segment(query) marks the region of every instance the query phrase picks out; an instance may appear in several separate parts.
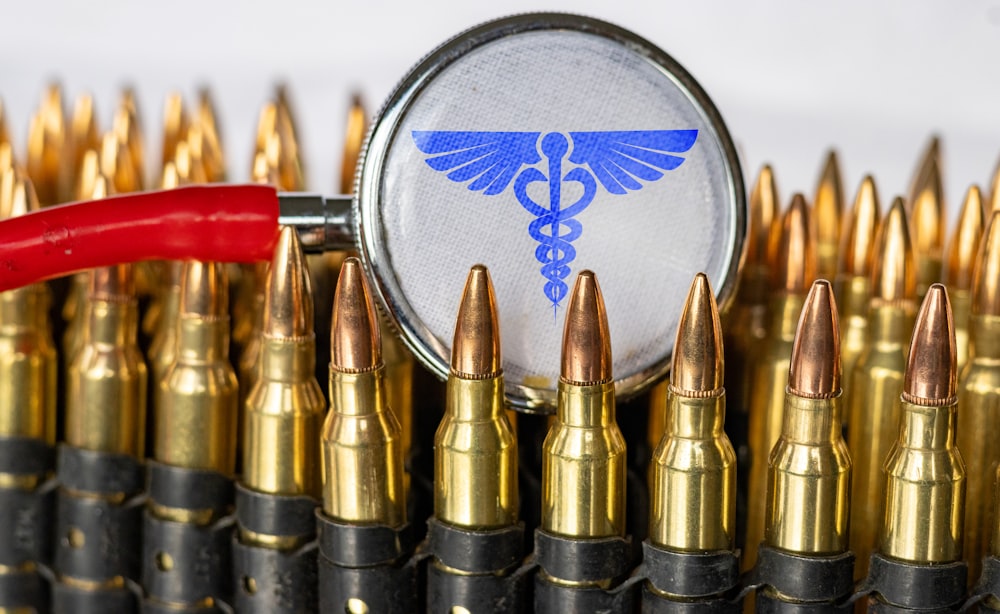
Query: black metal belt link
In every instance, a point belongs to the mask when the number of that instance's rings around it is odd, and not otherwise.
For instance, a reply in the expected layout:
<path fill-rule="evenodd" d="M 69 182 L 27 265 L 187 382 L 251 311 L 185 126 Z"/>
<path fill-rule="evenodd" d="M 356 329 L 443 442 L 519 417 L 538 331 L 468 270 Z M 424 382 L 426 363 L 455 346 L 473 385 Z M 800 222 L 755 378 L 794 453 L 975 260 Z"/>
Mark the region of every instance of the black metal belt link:
<path fill-rule="evenodd" d="M 316 525 L 317 501 L 311 497 L 272 495 L 255 491 L 237 483 L 236 490 L 236 516 L 238 527 L 257 534 L 295 538 L 304 544 L 291 550 L 282 550 L 257 546 L 241 541 L 239 530 L 234 534 L 232 544 L 233 608 L 241 614 L 272 614 L 282 612 L 316 612 L 318 607 L 318 587 Z"/>
<path fill-rule="evenodd" d="M 401 527 L 350 525 L 335 521 L 317 509 L 319 557 L 319 600 L 321 612 L 349 612 L 360 611 L 389 614 L 408 614 L 419 611 L 420 595 L 419 571 L 426 554 L 411 556 L 414 552 L 412 534 L 408 524 Z"/>
<path fill-rule="evenodd" d="M 472 613 L 487 612 L 502 614 L 516 614 L 524 611 L 528 572 L 517 568 L 524 559 L 524 523 L 493 530 L 468 530 L 443 523 L 432 517 L 427 521 L 428 531 L 424 551 L 435 559 L 427 569 L 427 614 L 448 614 L 459 606 Z"/>
<path fill-rule="evenodd" d="M 635 607 L 637 590 L 643 579 L 637 576 L 626 578 L 631 566 L 632 545 L 630 538 L 614 537 L 587 539 L 566 538 L 538 528 L 535 533 L 534 562 L 540 567 L 534 582 L 534 611 L 540 614 L 570 612 L 632 612 Z M 585 583 L 610 582 L 609 588 L 585 585 Z M 585 586 L 572 586 L 578 582 Z"/>
<path fill-rule="evenodd" d="M 53 553 L 54 517 L 57 483 L 54 474 L 54 451 L 52 447 L 36 439 L 12 437 L 0 437 L 0 473 L 38 478 L 40 483 L 30 490 L 13 487 L 0 489 L 0 527 L 6 527 L 0 534 L 0 565 L 11 571 L 0 574 L 0 608 L 33 608 L 39 612 L 49 611 L 49 582 L 51 575 L 46 568 L 51 562 Z"/>
<path fill-rule="evenodd" d="M 208 526 L 160 518 L 147 509 L 144 515 L 144 527 L 142 577 L 146 596 L 142 610 L 149 613 L 169 612 L 214 613 L 230 611 L 228 605 L 232 596 L 232 535 L 237 521 L 231 513 L 233 502 L 233 485 L 231 480 L 216 472 L 175 467 L 148 460 L 149 498 L 153 503 L 170 508 L 213 513 L 217 519 Z"/>
<path fill-rule="evenodd" d="M 644 614 L 660 614 L 694 612 L 709 614 L 732 612 L 740 610 L 742 606 L 742 598 L 734 599 L 738 591 L 739 577 L 739 551 L 723 551 L 703 553 L 676 552 L 657 547 L 647 540 L 643 544 L 643 563 L 635 573 L 644 577 L 649 581 L 643 586 L 641 610 Z"/>

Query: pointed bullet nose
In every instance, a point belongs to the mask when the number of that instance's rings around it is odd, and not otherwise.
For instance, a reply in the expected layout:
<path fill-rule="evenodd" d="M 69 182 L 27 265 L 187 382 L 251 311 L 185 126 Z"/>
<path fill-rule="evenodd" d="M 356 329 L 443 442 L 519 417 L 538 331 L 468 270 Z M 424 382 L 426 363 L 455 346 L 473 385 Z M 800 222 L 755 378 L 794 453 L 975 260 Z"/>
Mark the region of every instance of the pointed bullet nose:
<path fill-rule="evenodd" d="M 903 400 L 917 405 L 940 406 L 954 403 L 956 394 L 956 344 L 952 311 L 947 292 L 943 284 L 932 284 L 918 313 L 912 336 L 903 387 Z"/>
<path fill-rule="evenodd" d="M 830 398 L 839 394 L 841 389 L 840 333 L 837 309 L 831 284 L 825 280 L 818 280 L 812 285 L 801 313 L 794 340 L 790 363 L 788 386 L 791 393 L 804 398 Z"/>
<path fill-rule="evenodd" d="M 163 122 L 163 135 L 161 151 L 161 169 L 174 160 L 177 145 L 186 138 L 189 125 L 189 120 L 181 93 L 173 92 L 168 95 L 164 105 Z"/>
<path fill-rule="evenodd" d="M 832 279 L 836 272 L 844 205 L 844 200 L 840 168 L 836 152 L 831 150 L 827 155 L 817 186 L 811 214 L 811 220 L 815 229 L 817 260 L 817 276 Z"/>
<path fill-rule="evenodd" d="M 928 177 L 931 171 L 932 166 L 939 168 L 941 160 L 941 141 L 939 135 L 932 135 L 918 162 L 918 164 L 911 179 L 907 202 L 907 213 L 909 217 L 912 213 L 912 207 L 916 204 L 920 191 L 926 186 Z"/>
<path fill-rule="evenodd" d="M 380 331 L 375 308 L 360 261 L 356 258 L 350 257 L 345 260 L 342 266 L 336 287 L 331 327 L 331 345 L 332 367 L 340 372 L 349 373 L 359 373 L 374 370 L 382 364 Z"/>
<path fill-rule="evenodd" d="M 367 115 L 360 94 L 356 92 L 352 94 L 351 104 L 348 114 L 340 178 L 340 193 L 348 194 L 353 192 L 356 168 L 367 129 Z"/>
<path fill-rule="evenodd" d="M 16 168 L 9 168 L 0 175 L 0 214 L 4 219 L 20 216 L 40 209 L 40 205 L 33 186 L 29 178 Z"/>
<path fill-rule="evenodd" d="M 290 227 L 282 227 L 266 280 L 263 331 L 266 336 L 277 339 L 295 339 L 314 335 L 313 304 L 309 273 L 296 231 Z"/>
<path fill-rule="evenodd" d="M 1000 316 L 1000 211 L 993 211 L 989 223 L 980 245 L 974 269 L 971 308 L 971 312 L 976 315 Z"/>
<path fill-rule="evenodd" d="M 911 230 L 911 236 L 915 253 L 922 254 L 940 255 L 944 245 L 945 227 L 943 190 L 939 164 L 937 160 L 933 160 L 928 165 L 922 177 L 918 180 L 916 193 L 908 211 Z"/>
<path fill-rule="evenodd" d="M 804 294 L 816 275 L 816 264 L 815 243 L 811 228 L 808 207 L 802 194 L 795 194 L 789 207 L 782 219 L 782 227 L 776 262 L 774 288 L 792 293 Z"/>
<path fill-rule="evenodd" d="M 714 295 L 707 276 L 702 272 L 695 276 L 690 288 L 678 328 L 673 353 L 670 387 L 675 394 L 688 397 L 708 396 L 722 389 L 724 369 L 722 332 L 718 310 Z"/>
<path fill-rule="evenodd" d="M 451 360 L 451 369 L 454 374 L 465 379 L 484 379 L 498 376 L 501 371 L 501 361 L 499 331 L 497 308 L 492 282 L 487 268 L 483 265 L 474 265 L 469 273 L 459 309 L 454 337 Z"/>
<path fill-rule="evenodd" d="M 595 275 L 592 271 L 586 270 L 578 274 L 567 309 L 562 345 L 561 377 L 564 381 L 576 385 L 590 385 L 612 381 L 612 363 L 609 327 L 603 297 Z"/>
<path fill-rule="evenodd" d="M 907 300 L 914 300 L 916 296 L 916 275 L 913 251 L 910 242 L 909 233 L 903 201 L 898 196 L 894 201 L 880 229 L 872 278 L 872 295 L 874 299 L 888 303 Z"/>
<path fill-rule="evenodd" d="M 969 290 L 972 284 L 975 261 L 982 236 L 984 223 L 982 194 L 978 186 L 973 185 L 968 189 L 955 230 L 950 240 L 946 257 L 945 282 L 953 291 L 957 289 Z"/>
<path fill-rule="evenodd" d="M 228 315 L 228 284 L 224 267 L 221 263 L 194 261 L 185 261 L 181 276 L 181 287 L 180 312 L 182 316 L 224 317 Z"/>
<path fill-rule="evenodd" d="M 872 273 L 877 236 L 880 220 L 880 208 L 876 185 L 873 177 L 868 175 L 863 180 L 857 194 L 852 212 L 841 243 L 838 273 L 854 277 L 869 277 Z"/>

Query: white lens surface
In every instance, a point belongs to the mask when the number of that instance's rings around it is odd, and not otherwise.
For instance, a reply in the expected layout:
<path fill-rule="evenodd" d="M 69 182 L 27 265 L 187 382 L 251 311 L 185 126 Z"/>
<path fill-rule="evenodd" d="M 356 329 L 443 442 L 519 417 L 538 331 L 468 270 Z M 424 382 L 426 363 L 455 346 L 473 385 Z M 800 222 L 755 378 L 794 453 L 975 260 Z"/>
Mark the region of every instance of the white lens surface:
<path fill-rule="evenodd" d="M 508 396 L 517 406 L 551 405 L 559 376 L 561 340 L 568 295 L 580 270 L 595 271 L 607 305 L 616 381 L 629 394 L 666 371 L 683 302 L 694 274 L 705 271 L 716 290 L 731 290 L 745 230 L 742 183 L 725 127 L 703 104 L 707 100 L 691 79 L 647 49 L 594 31 L 556 28 L 511 33 L 469 45 L 459 54 L 439 52 L 421 65 L 434 69 L 397 91 L 372 133 L 358 197 L 361 241 L 379 288 L 410 345 L 440 374 L 446 373 L 458 305 L 469 268 L 478 262 L 488 266 L 496 289 Z"/>

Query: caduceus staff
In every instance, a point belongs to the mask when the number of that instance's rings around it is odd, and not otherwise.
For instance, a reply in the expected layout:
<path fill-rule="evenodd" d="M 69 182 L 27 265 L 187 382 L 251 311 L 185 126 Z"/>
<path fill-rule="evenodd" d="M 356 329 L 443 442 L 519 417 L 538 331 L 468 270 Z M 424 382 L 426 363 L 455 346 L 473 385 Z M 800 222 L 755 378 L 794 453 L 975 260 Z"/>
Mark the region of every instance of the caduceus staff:
<path fill-rule="evenodd" d="M 597 181 L 611 194 L 622 195 L 641 189 L 644 181 L 653 182 L 663 177 L 662 171 L 676 169 L 685 159 L 674 154 L 687 152 L 697 140 L 698 130 L 633 131 L 568 132 L 569 140 L 563 133 L 466 131 L 413 131 L 412 135 L 417 148 L 427 156 L 426 162 L 433 170 L 447 172 L 447 178 L 460 183 L 470 182 L 467 189 L 491 196 L 501 194 L 513 180 L 515 196 L 522 207 L 534 216 L 528 227 L 529 235 L 540 244 L 535 251 L 535 259 L 541 264 L 540 273 L 546 280 L 543 290 L 555 313 L 569 290 L 565 280 L 571 272 L 570 263 L 576 258 L 576 250 L 572 244 L 583 233 L 583 225 L 575 217 L 590 205 L 597 195 Z M 537 182 L 548 182 L 548 207 L 541 205 L 528 195 L 528 186 Z M 573 203 L 563 206 L 562 197 L 564 183 L 579 183 L 584 193 Z M 570 140 L 573 146 L 568 161 L 575 166 L 563 174 L 564 159 L 570 150 Z M 535 166 L 542 162 L 542 155 L 547 159 L 547 174 Z"/>

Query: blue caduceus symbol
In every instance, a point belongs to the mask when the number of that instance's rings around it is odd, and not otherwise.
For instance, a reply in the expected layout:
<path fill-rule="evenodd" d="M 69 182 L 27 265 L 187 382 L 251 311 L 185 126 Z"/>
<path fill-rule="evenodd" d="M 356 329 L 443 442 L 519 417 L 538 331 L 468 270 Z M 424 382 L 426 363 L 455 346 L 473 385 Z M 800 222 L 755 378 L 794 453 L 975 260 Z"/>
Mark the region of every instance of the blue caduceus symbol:
<path fill-rule="evenodd" d="M 653 182 L 663 177 L 662 171 L 676 169 L 685 159 L 674 154 L 687 152 L 696 142 L 698 130 L 568 132 L 569 139 L 562 133 L 466 131 L 412 131 L 414 142 L 432 169 L 447 173 L 447 178 L 460 183 L 469 182 L 468 189 L 492 196 L 503 193 L 513 180 L 516 199 L 534 218 L 528 226 L 529 235 L 539 243 L 534 256 L 541 265 L 540 271 L 545 280 L 544 293 L 556 311 L 569 289 L 566 281 L 577 252 L 571 243 L 582 235 L 583 227 L 577 216 L 592 203 L 597 193 L 598 181 L 610 194 L 623 195 L 642 188 L 642 181 Z M 528 187 L 535 182 L 546 182 L 548 186 L 548 206 L 535 202 L 528 193 Z M 576 182 L 582 186 L 583 194 L 575 202 L 564 204 L 562 198 L 564 184 Z M 563 174 L 564 160 L 570 151 L 570 141 L 573 148 L 568 160 L 572 168 Z M 536 167 L 544 157 L 547 161 L 547 173 Z"/>

